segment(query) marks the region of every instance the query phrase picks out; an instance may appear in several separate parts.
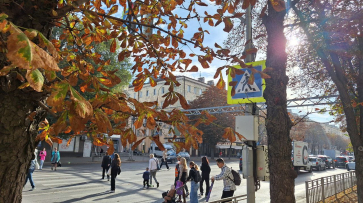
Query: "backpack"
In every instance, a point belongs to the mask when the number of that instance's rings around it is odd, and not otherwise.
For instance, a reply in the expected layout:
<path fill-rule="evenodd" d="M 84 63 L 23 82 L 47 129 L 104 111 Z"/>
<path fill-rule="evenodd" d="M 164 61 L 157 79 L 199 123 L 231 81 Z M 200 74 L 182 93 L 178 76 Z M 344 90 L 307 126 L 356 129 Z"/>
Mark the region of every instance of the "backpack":
<path fill-rule="evenodd" d="M 233 176 L 233 179 L 232 179 L 228 176 L 229 179 L 233 181 L 235 185 L 239 186 L 241 183 L 241 177 L 238 172 L 237 172 L 231 168 L 231 172 Z"/>
<path fill-rule="evenodd" d="M 194 170 L 196 174 L 196 179 L 194 181 L 197 183 L 202 181 L 202 178 L 200 174 L 200 171 L 197 171 L 195 168 Z"/>
<path fill-rule="evenodd" d="M 157 170 L 160 170 L 159 161 L 157 158 L 154 158 L 155 161 L 157 166 Z"/>

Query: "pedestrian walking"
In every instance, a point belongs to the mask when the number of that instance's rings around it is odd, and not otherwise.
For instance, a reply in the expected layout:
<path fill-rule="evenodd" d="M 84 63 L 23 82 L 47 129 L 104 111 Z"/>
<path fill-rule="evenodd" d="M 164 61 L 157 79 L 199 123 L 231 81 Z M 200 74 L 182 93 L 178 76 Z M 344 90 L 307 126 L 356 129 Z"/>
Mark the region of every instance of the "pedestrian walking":
<path fill-rule="evenodd" d="M 143 187 L 144 189 L 146 185 L 147 187 L 147 189 L 149 189 L 149 185 L 150 187 L 149 182 L 150 175 L 149 168 L 147 167 L 145 172 L 143 174 Z"/>
<path fill-rule="evenodd" d="M 31 183 L 32 189 L 29 191 L 33 191 L 35 188 L 35 186 L 32 175 L 35 169 L 35 163 L 36 165 L 35 157 L 36 157 L 34 153 L 32 156 L 32 159 L 30 163 L 30 167 L 29 167 L 28 171 L 24 185 L 24 188 L 29 178 L 30 185 Z"/>
<path fill-rule="evenodd" d="M 111 164 L 111 188 L 110 192 L 113 193 L 115 193 L 115 179 L 121 172 L 121 160 L 119 156 L 119 154 L 115 153 L 114 155 L 114 159 Z"/>
<path fill-rule="evenodd" d="M 59 163 L 60 159 L 60 154 L 58 150 L 56 149 L 58 148 L 54 148 L 54 151 L 52 152 L 51 163 L 52 165 L 51 170 L 53 170 L 53 166 L 55 171 L 56 171 L 57 165 Z"/>
<path fill-rule="evenodd" d="M 46 154 L 46 150 L 44 147 L 42 151 L 41 150 L 39 154 L 40 158 L 40 163 L 39 170 L 42 170 L 43 166 L 47 153 Z"/>
<path fill-rule="evenodd" d="M 189 164 L 190 168 L 189 175 L 187 179 L 187 181 L 191 181 L 190 199 L 190 203 L 199 203 L 198 196 L 199 181 L 201 180 L 201 176 L 200 174 L 198 165 L 196 165 L 192 160 Z"/>
<path fill-rule="evenodd" d="M 111 158 L 107 153 L 107 151 L 105 155 L 103 158 L 101 166 L 103 170 L 102 171 L 102 178 L 103 180 L 106 172 L 107 176 L 107 179 L 109 182 L 110 176 L 107 174 L 109 169 L 111 165 Z"/>
<path fill-rule="evenodd" d="M 40 165 L 39 165 L 37 157 L 38 157 L 38 151 L 40 150 L 37 149 L 36 148 L 34 153 L 35 155 L 35 168 L 36 170 L 40 169 Z"/>
<path fill-rule="evenodd" d="M 232 197 L 236 188 L 236 187 L 233 181 L 234 178 L 230 168 L 228 167 L 227 166 L 222 158 L 219 158 L 215 161 L 217 162 L 217 166 L 221 169 L 221 173 L 219 175 L 213 176 L 211 179 L 213 183 L 216 180 L 223 180 L 223 184 L 224 186 L 221 199 L 229 197 Z"/>
<path fill-rule="evenodd" d="M 209 193 L 210 185 L 209 181 L 210 177 L 211 168 L 210 167 L 209 162 L 206 156 L 202 157 L 201 171 L 202 173 L 202 179 L 200 183 L 200 194 L 202 197 L 204 192 L 203 187 L 203 182 L 205 182 L 206 188 L 205 196 L 207 197 L 208 193 Z"/>
<path fill-rule="evenodd" d="M 178 155 L 177 157 L 177 161 L 175 167 L 175 179 L 174 184 L 176 187 L 176 181 L 180 180 L 179 179 L 179 165 L 181 156 Z"/>
<path fill-rule="evenodd" d="M 186 199 L 185 199 L 189 194 L 188 188 L 186 186 L 187 177 L 188 169 L 186 162 L 186 159 L 183 157 L 180 158 L 179 169 L 179 175 L 178 180 L 182 182 L 185 190 L 183 190 L 183 199 L 184 203 L 186 202 Z M 179 201 L 181 198 L 179 194 L 179 196 Z"/>
<path fill-rule="evenodd" d="M 166 148 L 163 152 L 163 155 L 161 160 L 162 162 L 160 166 L 160 170 L 161 169 L 163 164 L 165 163 L 166 166 L 169 171 L 169 167 L 167 161 L 167 150 Z"/>
<path fill-rule="evenodd" d="M 153 177 L 157 185 L 157 187 L 159 187 L 159 183 L 156 178 L 156 175 L 158 162 L 156 158 L 154 158 L 154 154 L 150 154 L 149 164 L 150 174 L 150 186 L 153 187 L 152 183 L 152 179 Z"/>

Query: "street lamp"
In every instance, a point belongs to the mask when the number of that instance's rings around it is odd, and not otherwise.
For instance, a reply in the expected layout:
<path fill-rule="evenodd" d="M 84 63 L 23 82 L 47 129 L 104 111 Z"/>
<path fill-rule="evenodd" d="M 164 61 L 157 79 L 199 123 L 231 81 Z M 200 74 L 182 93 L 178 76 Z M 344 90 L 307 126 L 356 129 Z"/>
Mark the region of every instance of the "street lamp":
<path fill-rule="evenodd" d="M 133 158 L 133 151 L 132 149 L 133 143 L 129 143 L 129 154 L 128 161 L 135 161 Z M 131 125 L 133 126 L 131 126 L 134 133 L 136 134 L 136 130 L 134 124 L 134 123 L 136 119 L 133 115 L 131 118 Z"/>

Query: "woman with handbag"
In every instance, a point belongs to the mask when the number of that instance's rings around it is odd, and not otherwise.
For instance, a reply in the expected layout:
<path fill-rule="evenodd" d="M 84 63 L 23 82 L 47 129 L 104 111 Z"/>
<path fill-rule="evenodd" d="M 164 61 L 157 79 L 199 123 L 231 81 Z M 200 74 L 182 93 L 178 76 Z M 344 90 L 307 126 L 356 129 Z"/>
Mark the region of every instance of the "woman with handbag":
<path fill-rule="evenodd" d="M 111 164 L 110 174 L 111 176 L 111 188 L 110 192 L 113 193 L 115 193 L 115 180 L 116 176 L 120 174 L 121 172 L 121 160 L 119 156 L 119 154 L 115 154 L 114 157 L 114 158 Z"/>
<path fill-rule="evenodd" d="M 58 150 L 57 152 L 57 148 L 54 148 L 54 151 L 52 152 L 51 163 L 52 165 L 51 169 L 52 171 L 54 166 L 54 168 L 55 172 L 57 167 L 59 160 L 60 162 L 60 154 Z"/>
<path fill-rule="evenodd" d="M 179 181 L 181 181 L 182 182 L 184 187 L 186 191 L 186 195 L 183 188 L 183 202 L 186 203 L 186 197 L 187 195 L 188 197 L 189 193 L 186 188 L 185 186 L 187 179 L 188 168 L 187 165 L 186 160 L 183 156 L 180 160 L 179 167 Z M 181 197 L 179 194 L 179 201 L 181 201 Z"/>

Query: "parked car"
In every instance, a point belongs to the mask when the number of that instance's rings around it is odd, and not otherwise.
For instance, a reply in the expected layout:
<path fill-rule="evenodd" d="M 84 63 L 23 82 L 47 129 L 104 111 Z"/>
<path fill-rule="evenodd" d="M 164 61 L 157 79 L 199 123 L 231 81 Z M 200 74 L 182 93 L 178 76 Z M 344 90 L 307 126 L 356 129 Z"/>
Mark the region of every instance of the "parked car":
<path fill-rule="evenodd" d="M 175 151 L 168 151 L 166 160 L 169 164 L 170 161 L 171 164 L 176 163 L 177 159 L 176 157 L 178 156 L 176 155 Z"/>
<path fill-rule="evenodd" d="M 348 163 L 348 161 L 346 157 L 342 156 L 338 156 L 337 158 L 336 156 L 336 164 L 335 162 L 336 167 L 340 168 L 339 167 L 345 168 L 347 163 Z"/>
<path fill-rule="evenodd" d="M 140 150 L 136 149 L 133 151 L 134 156 L 135 155 L 142 155 L 142 152 Z"/>
<path fill-rule="evenodd" d="M 159 146 L 155 146 L 154 151 L 154 156 L 156 157 L 160 157 L 160 159 L 163 155 L 163 151 L 162 151 L 157 147 Z M 164 148 L 167 149 L 167 155 L 169 155 L 171 153 L 175 152 L 172 146 L 168 144 L 163 144 Z M 152 147 L 149 148 L 149 153 L 152 153 Z"/>
<path fill-rule="evenodd" d="M 352 156 L 346 156 L 348 162 L 352 162 L 350 161 L 354 160 L 354 157 Z"/>
<path fill-rule="evenodd" d="M 190 160 L 190 156 L 188 152 L 179 152 L 178 155 L 185 158 L 187 162 Z"/>
<path fill-rule="evenodd" d="M 335 168 L 335 164 L 334 160 L 330 157 L 325 155 L 318 155 L 317 157 L 322 159 L 325 163 L 326 164 L 326 168 Z"/>
<path fill-rule="evenodd" d="M 311 168 L 314 169 L 319 170 L 317 171 L 325 170 L 326 168 L 325 162 L 320 158 L 316 157 L 309 157 L 309 161 L 311 164 Z"/>
<path fill-rule="evenodd" d="M 240 171 L 242 171 L 242 162 L 243 160 L 241 155 L 239 165 Z"/>
<path fill-rule="evenodd" d="M 352 161 L 347 163 L 346 167 L 348 171 L 353 170 L 355 170 L 355 160 L 353 159 Z"/>

